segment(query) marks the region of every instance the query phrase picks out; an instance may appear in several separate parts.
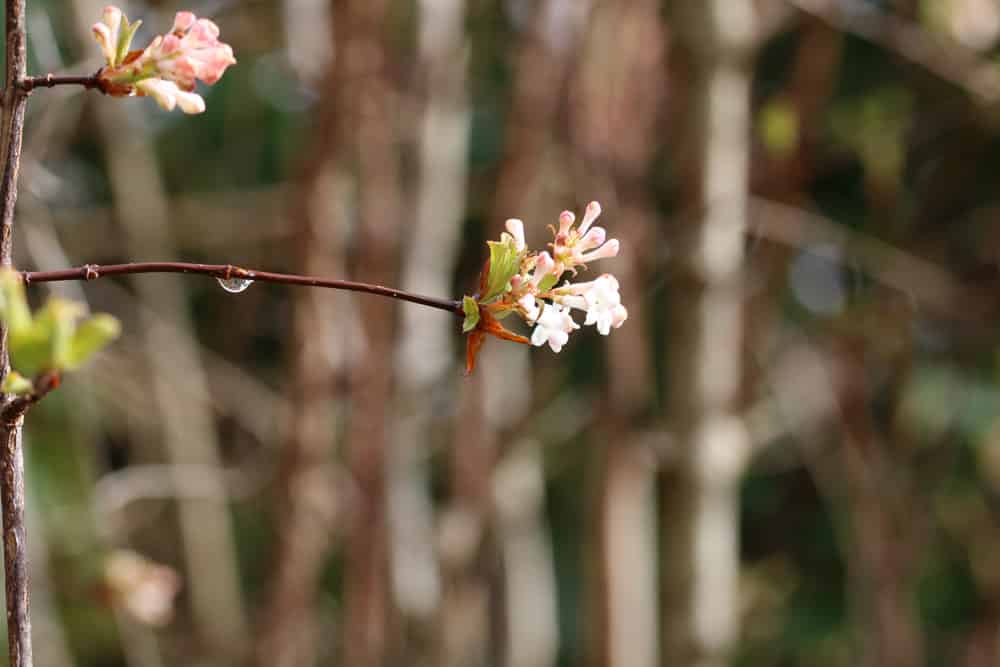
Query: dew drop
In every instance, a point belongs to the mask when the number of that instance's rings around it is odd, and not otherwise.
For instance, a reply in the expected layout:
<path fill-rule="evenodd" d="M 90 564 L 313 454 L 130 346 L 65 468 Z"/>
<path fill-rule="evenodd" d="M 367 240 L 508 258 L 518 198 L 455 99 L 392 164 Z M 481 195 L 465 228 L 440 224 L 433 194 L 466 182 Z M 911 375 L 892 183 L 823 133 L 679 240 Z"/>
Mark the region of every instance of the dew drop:
<path fill-rule="evenodd" d="M 250 279 L 238 278 L 231 278 L 227 279 L 221 278 L 217 278 L 217 281 L 224 290 L 231 293 L 240 293 L 246 290 L 254 281 Z"/>

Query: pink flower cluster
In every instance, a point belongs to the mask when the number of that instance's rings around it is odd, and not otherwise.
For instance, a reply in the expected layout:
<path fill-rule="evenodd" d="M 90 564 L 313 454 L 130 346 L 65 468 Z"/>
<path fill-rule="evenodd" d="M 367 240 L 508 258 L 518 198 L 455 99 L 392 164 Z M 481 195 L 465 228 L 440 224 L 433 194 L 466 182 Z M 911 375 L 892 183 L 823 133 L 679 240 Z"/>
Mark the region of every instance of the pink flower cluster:
<path fill-rule="evenodd" d="M 197 79 L 209 85 L 217 82 L 229 66 L 236 63 L 231 47 L 218 39 L 219 27 L 209 19 L 198 19 L 192 12 L 177 12 L 171 31 L 167 35 L 158 36 L 143 50 L 130 51 L 131 41 L 141 22 L 131 23 L 118 7 L 109 6 L 104 9 L 102 20 L 92 28 L 95 37 L 100 44 L 107 64 L 99 74 L 105 91 L 111 95 L 126 96 L 138 94 L 152 97 L 164 109 L 171 110 L 178 107 L 186 113 L 202 113 L 205 109 L 204 99 L 194 91 Z"/>
<path fill-rule="evenodd" d="M 627 310 L 621 302 L 618 282 L 611 274 L 604 274 L 591 281 L 556 285 L 566 273 L 577 274 L 577 270 L 598 259 L 615 257 L 621 247 L 616 239 L 606 240 L 606 230 L 593 224 L 601 214 L 601 206 L 595 201 L 587 205 L 582 222 L 574 228 L 576 218 L 572 212 L 564 211 L 560 216 L 551 253 L 546 250 L 536 254 L 527 252 L 523 223 L 517 219 L 509 219 L 500 243 L 512 243 L 517 252 L 522 255 L 519 272 L 511 278 L 509 290 L 501 298 L 499 311 L 505 307 L 515 311 L 535 327 L 530 340 L 536 346 L 547 344 L 557 354 L 567 342 L 571 332 L 580 328 L 570 313 L 575 309 L 585 312 L 584 325 L 595 325 L 601 335 L 609 335 L 611 328 L 619 328 L 627 319 Z"/>

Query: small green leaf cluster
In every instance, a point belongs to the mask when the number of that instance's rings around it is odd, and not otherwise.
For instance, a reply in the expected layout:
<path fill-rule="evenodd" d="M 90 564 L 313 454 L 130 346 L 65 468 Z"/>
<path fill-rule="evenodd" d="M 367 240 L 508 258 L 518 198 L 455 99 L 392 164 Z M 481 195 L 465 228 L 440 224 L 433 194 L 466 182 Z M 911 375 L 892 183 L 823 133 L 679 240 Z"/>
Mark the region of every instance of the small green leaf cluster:
<path fill-rule="evenodd" d="M 511 289 L 510 280 L 520 272 L 522 257 L 523 253 L 518 251 L 515 241 L 509 234 L 503 234 L 499 242 L 489 240 L 490 257 L 489 268 L 485 293 L 481 295 L 481 302 L 487 302 L 494 298 Z"/>
<path fill-rule="evenodd" d="M 50 298 L 43 307 L 33 314 L 29 308 L 20 274 L 11 270 L 5 270 L 0 273 L 0 318 L 8 328 L 8 344 L 13 370 L 5 377 L 0 390 L 7 393 L 26 394 L 33 393 L 34 385 L 30 379 L 44 373 L 58 373 L 79 368 L 95 354 L 120 335 L 121 323 L 109 314 L 98 314 L 85 319 L 86 310 L 81 304 L 56 297 Z"/>
<path fill-rule="evenodd" d="M 526 254 L 523 249 L 519 249 L 514 238 L 508 234 L 503 233 L 500 241 L 488 241 L 490 256 L 484 268 L 484 274 L 481 278 L 480 293 L 475 296 L 465 296 L 463 300 L 463 309 L 465 316 L 462 332 L 467 333 L 476 328 L 481 320 L 479 306 L 489 304 L 511 290 L 511 280 L 521 272 L 522 262 Z M 501 319 L 511 312 L 508 308 L 495 311 L 494 316 Z"/>

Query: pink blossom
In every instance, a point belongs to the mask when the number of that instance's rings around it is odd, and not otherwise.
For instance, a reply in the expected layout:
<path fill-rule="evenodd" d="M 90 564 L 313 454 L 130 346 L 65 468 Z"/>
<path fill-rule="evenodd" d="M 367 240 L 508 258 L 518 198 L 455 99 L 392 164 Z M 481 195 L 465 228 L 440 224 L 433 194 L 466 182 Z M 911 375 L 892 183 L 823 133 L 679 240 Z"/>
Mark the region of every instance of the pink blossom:
<path fill-rule="evenodd" d="M 579 227 L 578 232 L 581 236 L 587 233 L 594 221 L 601 215 L 602 211 L 600 204 L 596 201 L 592 201 L 586 206 L 584 217 Z"/>
<path fill-rule="evenodd" d="M 95 38 L 100 44 L 107 63 L 112 66 L 116 65 L 120 32 L 123 15 L 120 9 L 114 6 L 109 6 L 104 9 L 101 22 L 94 24 L 92 28 Z"/>
<path fill-rule="evenodd" d="M 172 109 L 176 106 L 186 113 L 199 113 L 205 110 L 204 100 L 193 92 L 198 80 L 210 85 L 218 81 L 229 66 L 236 63 L 231 47 L 219 40 L 219 27 L 209 19 L 199 19 L 191 12 L 183 11 L 176 14 L 171 31 L 165 35 L 159 35 L 142 51 L 129 52 L 131 41 L 139 22 L 130 25 L 118 8 L 111 6 L 105 9 L 103 21 L 93 26 L 95 37 L 101 46 L 108 64 L 100 73 L 104 92 L 115 96 L 150 95 L 165 109 Z"/>
<path fill-rule="evenodd" d="M 560 225 L 552 245 L 555 261 L 562 271 L 576 271 L 576 267 L 581 266 L 598 259 L 615 256 L 618 251 L 618 241 L 613 239 L 605 243 L 606 231 L 601 227 L 592 226 L 603 210 L 598 202 L 593 201 L 587 205 L 581 224 L 574 229 L 575 216 L 570 211 L 564 211 L 560 216 Z"/>
<path fill-rule="evenodd" d="M 518 252 L 524 251 L 526 248 L 526 242 L 522 220 L 516 219 L 508 219 L 505 224 L 506 229 L 511 235 L 515 242 L 515 247 Z"/>
<path fill-rule="evenodd" d="M 216 83 L 228 67 L 236 62 L 230 46 L 218 40 L 220 31 L 215 23 L 207 19 L 196 19 L 191 12 L 178 12 L 172 32 L 164 36 L 157 36 L 138 59 L 144 68 L 151 68 L 158 77 L 176 82 L 182 90 L 192 90 L 197 79 L 209 85 Z"/>
<path fill-rule="evenodd" d="M 535 265 L 534 271 L 529 282 L 536 291 L 540 283 L 543 279 L 555 271 L 556 265 L 551 255 L 548 252 L 544 251 L 538 255 Z"/>
<path fill-rule="evenodd" d="M 597 249 L 590 252 L 579 255 L 579 263 L 584 264 L 600 259 L 616 257 L 618 254 L 620 247 L 618 239 L 610 239 Z"/>

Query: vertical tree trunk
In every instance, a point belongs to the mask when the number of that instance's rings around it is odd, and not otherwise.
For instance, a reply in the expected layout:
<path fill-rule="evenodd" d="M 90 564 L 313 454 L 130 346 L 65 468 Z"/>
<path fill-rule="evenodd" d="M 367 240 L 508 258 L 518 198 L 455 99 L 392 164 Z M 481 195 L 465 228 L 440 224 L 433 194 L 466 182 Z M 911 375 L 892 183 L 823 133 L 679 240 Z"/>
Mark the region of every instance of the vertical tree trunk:
<path fill-rule="evenodd" d="M 388 506 L 386 480 L 388 430 L 386 425 L 393 388 L 397 301 L 364 297 L 358 299 L 365 349 L 351 374 L 351 410 L 347 441 L 347 462 L 357 493 L 352 507 L 345 564 L 344 663 L 350 667 L 365 667 L 385 664 L 391 625 L 388 558 Z M 389 285 L 395 284 L 398 271 L 398 238 L 402 216 L 399 159 L 394 109 L 398 108 L 398 92 L 391 76 L 397 59 L 392 51 L 388 0 L 347 0 L 334 6 L 344 10 L 335 14 L 336 43 L 342 44 L 350 78 L 347 93 L 351 102 L 348 113 L 358 170 L 358 204 L 360 220 L 356 269 L 367 281 Z"/>
<path fill-rule="evenodd" d="M 0 423 L 0 503 L 2 507 L 4 564 L 9 667 L 32 667 L 32 659 L 27 538 L 25 528 L 24 464 L 22 442 L 23 416 L 10 423 Z M 26 74 L 26 53 L 25 0 L 7 0 L 5 13 L 6 63 L 2 116 L 0 120 L 2 169 L 0 186 L 0 268 L 12 268 L 13 229 L 24 119 L 27 97 L 18 85 Z M 0 325 L 0 380 L 9 372 L 6 326 Z M 2 403 L 6 403 L 10 397 L 4 394 Z"/>
<path fill-rule="evenodd" d="M 748 199 L 748 169 L 750 126 L 750 51 L 754 36 L 754 6 L 750 0 L 675 1 L 673 19 L 687 85 L 681 135 L 689 142 L 680 156 L 684 177 L 682 188 L 684 223 L 677 233 L 669 334 L 669 407 L 676 455 L 662 474 L 663 602 L 662 665 L 719 667 L 728 664 L 738 635 L 738 510 L 739 486 L 747 454 L 747 433 L 740 413 L 743 328 L 741 274 Z"/>
<path fill-rule="evenodd" d="M 277 484 L 274 521 L 278 531 L 272 578 L 256 644 L 256 663 L 261 667 L 310 667 L 316 664 L 320 640 L 317 605 L 321 573 L 331 548 L 338 491 L 330 473 L 337 434 L 333 418 L 337 359 L 331 359 L 331 346 L 345 322 L 337 317 L 337 302 L 344 302 L 343 295 L 325 293 L 321 290 L 293 290 L 292 295 L 292 403 Z M 338 115 L 342 69 L 335 60 L 320 64 L 314 60 L 333 39 L 332 15 L 314 1 L 310 7 L 288 7 L 286 20 L 298 13 L 312 16 L 312 23 L 287 28 L 296 38 L 292 53 L 305 52 L 291 59 L 299 65 L 299 76 L 320 75 L 316 85 L 322 90 L 310 137 L 310 151 L 294 184 L 289 204 L 290 216 L 295 227 L 295 264 L 313 275 L 343 275 L 343 256 L 338 230 L 342 227 L 335 202 L 339 196 L 337 158 L 342 140 Z M 326 72 L 305 69 L 325 65 Z"/>

